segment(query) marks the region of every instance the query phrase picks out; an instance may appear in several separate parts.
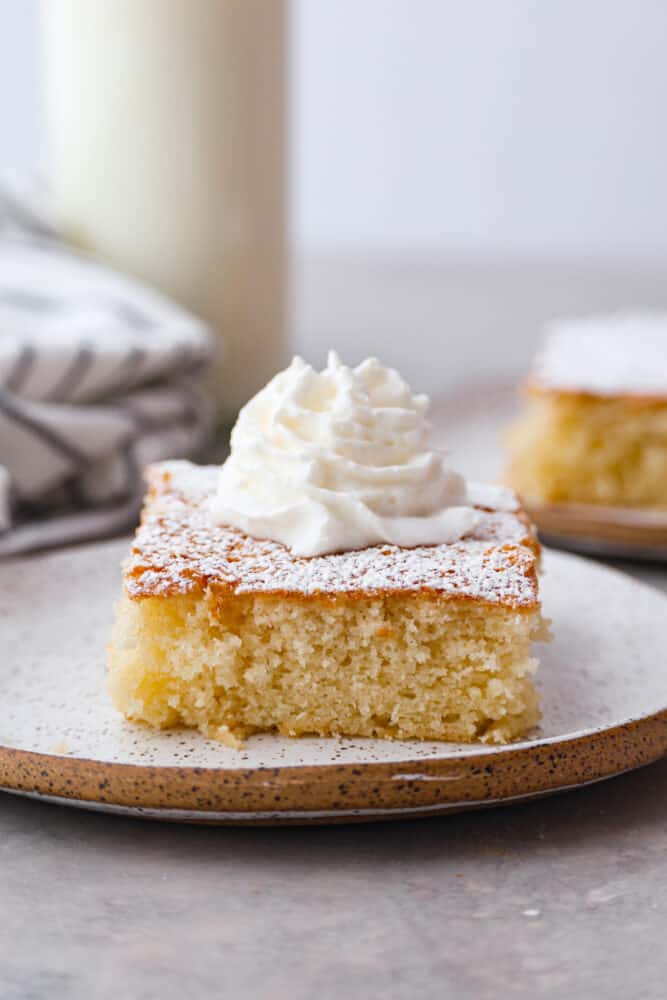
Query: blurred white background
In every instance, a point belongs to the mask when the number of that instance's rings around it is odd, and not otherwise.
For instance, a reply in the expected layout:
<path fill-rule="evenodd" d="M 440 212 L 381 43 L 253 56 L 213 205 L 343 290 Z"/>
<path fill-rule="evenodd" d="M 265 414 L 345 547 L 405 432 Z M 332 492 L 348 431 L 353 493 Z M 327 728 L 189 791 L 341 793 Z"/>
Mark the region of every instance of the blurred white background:
<path fill-rule="evenodd" d="M 294 157 L 296 237 L 309 248 L 359 248 L 377 251 L 534 254 L 661 262 L 667 253 L 667 201 L 664 181 L 667 162 L 667 130 L 663 113 L 667 84 L 664 44 L 667 34 L 667 4 L 660 0 L 339 0 L 299 0 L 294 9 Z"/>
<path fill-rule="evenodd" d="M 514 372 L 527 361 L 540 323 L 554 313 L 638 306 L 667 306 L 667 126 L 663 117 L 667 90 L 667 4 L 660 0 L 306 0 L 293 0 L 291 84 L 292 240 L 298 265 L 294 301 L 294 341 L 312 360 L 321 360 L 326 344 L 335 342 L 353 358 L 372 350 L 397 363 L 430 392 L 450 387 L 472 371 L 477 378 Z M 0 0 L 0 170 L 47 171 L 39 73 L 38 0 Z"/>

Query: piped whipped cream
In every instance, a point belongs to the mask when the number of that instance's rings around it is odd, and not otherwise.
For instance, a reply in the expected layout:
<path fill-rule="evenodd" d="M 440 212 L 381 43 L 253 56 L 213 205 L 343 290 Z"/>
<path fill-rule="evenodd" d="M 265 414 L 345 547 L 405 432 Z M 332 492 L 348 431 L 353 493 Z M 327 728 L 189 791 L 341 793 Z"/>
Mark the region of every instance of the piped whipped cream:
<path fill-rule="evenodd" d="M 249 535 L 281 542 L 297 556 L 312 556 L 364 548 L 380 543 L 411 547 L 456 541 L 476 528 L 480 515 L 470 503 L 465 480 L 446 466 L 444 453 L 430 447 L 431 426 L 427 418 L 429 397 L 415 394 L 397 372 L 371 357 L 354 368 L 346 367 L 332 351 L 325 369 L 319 373 L 298 357 L 242 408 L 231 436 L 231 454 L 221 469 L 211 511 L 216 521 L 238 527 Z"/>

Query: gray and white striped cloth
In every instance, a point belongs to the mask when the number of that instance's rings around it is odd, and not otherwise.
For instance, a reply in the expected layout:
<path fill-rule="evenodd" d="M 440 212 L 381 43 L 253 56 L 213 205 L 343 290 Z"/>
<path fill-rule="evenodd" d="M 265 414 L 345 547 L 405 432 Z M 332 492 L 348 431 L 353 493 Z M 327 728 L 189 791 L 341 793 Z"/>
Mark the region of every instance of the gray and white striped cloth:
<path fill-rule="evenodd" d="M 10 188 L 0 188 L 0 556 L 112 534 L 130 526 L 137 516 L 143 490 L 141 467 L 162 458 L 196 456 L 205 444 L 209 428 L 209 411 L 201 385 L 203 372 L 211 357 L 212 340 L 204 325 L 158 293 L 93 261 L 61 241 L 32 201 L 17 197 Z"/>

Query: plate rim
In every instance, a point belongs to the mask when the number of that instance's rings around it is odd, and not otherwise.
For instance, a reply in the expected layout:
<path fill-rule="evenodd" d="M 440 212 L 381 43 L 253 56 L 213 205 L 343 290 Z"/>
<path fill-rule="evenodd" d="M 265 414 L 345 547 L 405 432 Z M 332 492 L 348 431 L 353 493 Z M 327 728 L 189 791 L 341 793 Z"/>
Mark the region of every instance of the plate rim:
<path fill-rule="evenodd" d="M 529 513 L 550 513 L 557 515 L 588 517 L 602 524 L 635 528 L 655 529 L 662 532 L 667 531 L 667 507 L 633 507 L 614 505 L 591 504 L 580 502 L 562 502 L 540 501 L 523 497 L 522 501 Z"/>
<path fill-rule="evenodd" d="M 212 822 L 256 823 L 269 821 L 312 822 L 347 817 L 380 819 L 434 814 L 438 807 L 442 811 L 498 805 L 577 788 L 649 764 L 667 754 L 667 707 L 645 716 L 580 734 L 506 745 L 491 753 L 378 762 L 243 768 L 237 769 L 107 762 L 0 746 L 0 788 L 33 796 L 69 800 L 74 805 L 102 808 L 117 807 L 152 819 L 151 812 L 179 811 L 181 820 L 193 814 L 210 814 Z"/>
<path fill-rule="evenodd" d="M 523 497 L 522 502 L 529 516 L 538 529 L 540 539 L 548 544 L 585 553 L 653 561 L 667 561 L 667 508 L 640 508 L 605 506 L 592 504 L 543 502 Z"/>
<path fill-rule="evenodd" d="M 142 806 L 135 807 L 81 800 L 12 789 L 0 789 L 8 794 L 43 802 L 94 812 L 108 813 L 125 817 L 200 825 L 244 826 L 248 827 L 265 826 L 299 826 L 345 824 L 436 817 L 451 813 L 492 808 L 534 801 L 541 798 L 576 790 L 611 779 L 629 772 L 621 771 L 616 774 L 604 776 L 574 785 L 556 788 L 539 793 L 522 793 L 503 799 L 446 803 L 439 802 L 432 805 L 409 807 L 389 807 L 379 810 L 365 808 L 340 810 L 335 813 L 324 811 L 234 813 L 230 812 L 199 812 L 192 810 L 147 808 Z"/>

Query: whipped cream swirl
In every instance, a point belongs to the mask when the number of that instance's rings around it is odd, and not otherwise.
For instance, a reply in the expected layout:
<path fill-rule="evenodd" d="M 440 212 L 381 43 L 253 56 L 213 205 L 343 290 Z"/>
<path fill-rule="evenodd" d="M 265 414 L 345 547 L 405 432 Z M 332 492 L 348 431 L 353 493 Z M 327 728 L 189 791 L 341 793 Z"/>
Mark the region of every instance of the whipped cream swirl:
<path fill-rule="evenodd" d="M 213 509 L 214 520 L 240 528 L 249 535 L 280 541 L 300 557 L 365 548 L 382 542 L 404 547 L 452 542 L 474 529 L 480 517 L 468 500 L 465 481 L 445 465 L 443 453 L 429 448 L 431 426 L 425 416 L 430 402 L 426 395 L 414 395 L 399 374 L 372 357 L 354 368 L 346 367 L 332 351 L 326 368 L 319 373 L 297 356 L 288 368 L 274 377 L 241 411 L 231 436 L 231 455 L 221 468 Z"/>

